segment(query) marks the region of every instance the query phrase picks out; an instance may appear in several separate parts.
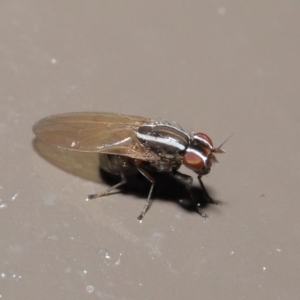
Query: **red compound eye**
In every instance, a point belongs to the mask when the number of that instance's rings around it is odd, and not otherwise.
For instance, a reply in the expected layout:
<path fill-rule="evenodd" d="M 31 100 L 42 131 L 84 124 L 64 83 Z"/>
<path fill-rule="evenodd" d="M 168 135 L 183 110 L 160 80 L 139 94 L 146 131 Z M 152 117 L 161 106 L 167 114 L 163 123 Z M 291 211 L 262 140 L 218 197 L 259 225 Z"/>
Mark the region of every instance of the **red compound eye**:
<path fill-rule="evenodd" d="M 187 167 L 193 170 L 201 170 L 204 166 L 204 162 L 201 156 L 195 152 L 189 151 L 187 151 L 183 157 L 183 164 Z"/>
<path fill-rule="evenodd" d="M 200 139 L 205 140 L 211 147 L 212 149 L 213 145 L 212 140 L 211 141 L 210 137 L 203 133 L 196 133 L 194 136 L 194 138 L 197 137 Z"/>

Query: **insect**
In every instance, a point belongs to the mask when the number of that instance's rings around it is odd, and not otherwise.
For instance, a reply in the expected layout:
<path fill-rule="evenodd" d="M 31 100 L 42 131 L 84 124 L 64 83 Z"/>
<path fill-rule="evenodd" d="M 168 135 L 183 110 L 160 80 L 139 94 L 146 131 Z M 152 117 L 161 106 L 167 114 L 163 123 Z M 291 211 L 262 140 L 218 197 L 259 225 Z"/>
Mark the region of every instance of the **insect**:
<path fill-rule="evenodd" d="M 183 130 L 179 125 L 162 120 L 104 112 L 97 113 L 70 113 L 54 115 L 40 120 L 32 127 L 37 138 L 48 144 L 73 151 L 99 153 L 100 167 L 108 173 L 120 176 L 121 181 L 101 193 L 88 195 L 88 200 L 107 195 L 115 189 L 126 183 L 129 174 L 141 173 L 151 184 L 146 203 L 138 219 L 141 222 L 150 206 L 152 192 L 155 185 L 155 179 L 152 173 L 161 172 L 170 172 L 174 178 L 185 185 L 189 193 L 195 209 L 201 216 L 207 217 L 200 209 L 200 205 L 191 192 L 193 177 L 180 173 L 178 170 L 182 164 L 196 173 L 201 187 L 209 202 L 217 204 L 208 194 L 202 181 L 202 176 L 209 173 L 213 163 L 217 162 L 215 154 L 226 152 L 220 148 L 224 143 L 219 148 L 214 148 L 211 140 L 205 133 L 191 133 Z"/>

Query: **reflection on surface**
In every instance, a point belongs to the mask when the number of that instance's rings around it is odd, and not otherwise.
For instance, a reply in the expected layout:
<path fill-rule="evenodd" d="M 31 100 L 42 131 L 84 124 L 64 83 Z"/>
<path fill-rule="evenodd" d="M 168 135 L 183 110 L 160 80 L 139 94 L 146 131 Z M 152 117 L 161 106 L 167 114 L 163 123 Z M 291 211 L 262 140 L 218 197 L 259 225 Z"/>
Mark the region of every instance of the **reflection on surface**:
<path fill-rule="evenodd" d="M 84 179 L 98 183 L 103 181 L 101 178 L 99 170 L 100 169 L 98 155 L 97 153 L 84 153 L 67 150 L 47 145 L 36 138 L 33 142 L 34 148 L 40 156 L 55 166 L 67 172 Z M 93 224 L 101 223 L 105 227 L 106 227 L 128 241 L 135 244 L 141 243 L 140 239 L 129 230 L 127 228 L 123 223 L 120 223 L 120 218 L 116 212 L 116 208 L 111 211 L 111 215 L 105 213 L 101 204 L 101 201 L 90 201 L 88 204 L 85 200 L 86 195 L 82 192 L 76 199 L 80 201 L 74 201 L 74 197 L 62 198 L 64 199 L 63 204 L 68 206 L 68 211 L 72 205 L 80 212 L 80 216 L 85 220 L 86 224 L 91 224 L 91 229 L 94 229 Z M 134 220 L 139 211 L 132 214 L 132 220 Z M 109 182 L 114 178 L 104 178 Z M 104 187 L 99 185 L 99 190 Z M 60 195 L 58 191 L 56 195 Z"/>

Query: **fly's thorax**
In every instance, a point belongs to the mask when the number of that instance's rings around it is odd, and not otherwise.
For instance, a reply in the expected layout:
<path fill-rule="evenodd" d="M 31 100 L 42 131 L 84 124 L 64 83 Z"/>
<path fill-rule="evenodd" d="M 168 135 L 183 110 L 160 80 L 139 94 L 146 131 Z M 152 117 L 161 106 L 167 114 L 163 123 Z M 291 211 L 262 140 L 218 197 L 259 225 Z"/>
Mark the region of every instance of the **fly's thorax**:
<path fill-rule="evenodd" d="M 155 162 L 150 162 L 149 165 L 152 171 L 161 172 L 170 172 L 179 169 L 182 163 L 182 157 L 178 155 L 176 157 L 172 157 L 172 159 L 166 159 L 163 157 L 159 160 Z"/>
<path fill-rule="evenodd" d="M 183 164 L 187 167 L 195 172 L 200 175 L 204 175 L 210 172 L 211 164 L 216 161 L 216 159 L 213 153 L 213 144 L 210 138 L 205 134 L 201 133 L 197 133 L 191 137 L 190 144 L 183 156 Z"/>
<path fill-rule="evenodd" d="M 185 152 L 190 142 L 190 135 L 177 125 L 173 125 L 168 123 L 157 123 L 144 125 L 139 127 L 136 133 L 137 138 L 142 144 L 145 147 L 156 154 L 160 158 L 156 161 L 152 161 L 149 165 L 151 169 L 160 172 L 168 172 L 175 169 L 178 169 L 182 163 L 182 156 Z"/>
<path fill-rule="evenodd" d="M 160 156 L 171 156 L 180 153 L 184 152 L 188 146 L 190 141 L 190 136 L 184 131 L 180 128 L 174 125 L 166 124 L 148 124 L 139 127 L 136 133 L 138 140 L 147 148 L 154 152 Z"/>

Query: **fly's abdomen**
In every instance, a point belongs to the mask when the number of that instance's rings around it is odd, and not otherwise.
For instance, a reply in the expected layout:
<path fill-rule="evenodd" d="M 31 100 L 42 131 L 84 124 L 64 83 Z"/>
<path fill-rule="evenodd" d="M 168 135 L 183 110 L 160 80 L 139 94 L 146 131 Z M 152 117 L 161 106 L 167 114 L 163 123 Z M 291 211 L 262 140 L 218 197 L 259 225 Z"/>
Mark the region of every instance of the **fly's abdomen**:
<path fill-rule="evenodd" d="M 107 172 L 108 172 L 115 175 L 121 175 L 121 173 L 132 174 L 136 173 L 138 172 L 135 166 L 134 167 L 133 159 L 129 157 L 116 155 L 106 154 L 99 154 L 100 167 Z"/>

